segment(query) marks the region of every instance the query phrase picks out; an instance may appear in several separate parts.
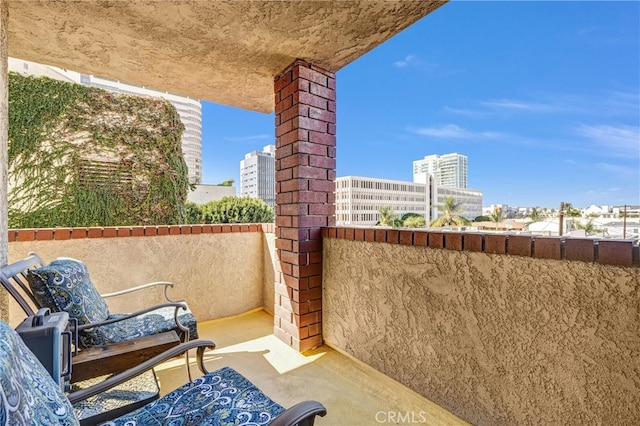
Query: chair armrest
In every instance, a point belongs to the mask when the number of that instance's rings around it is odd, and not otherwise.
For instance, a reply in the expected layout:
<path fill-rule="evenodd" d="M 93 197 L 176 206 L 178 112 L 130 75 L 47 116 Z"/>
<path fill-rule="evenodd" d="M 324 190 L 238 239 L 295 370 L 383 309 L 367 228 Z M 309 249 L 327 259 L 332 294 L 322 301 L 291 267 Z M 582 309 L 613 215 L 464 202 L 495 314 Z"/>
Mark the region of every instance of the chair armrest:
<path fill-rule="evenodd" d="M 212 340 L 196 339 L 179 345 L 169 349 L 162 353 L 134 367 L 123 372 L 112 376 L 97 384 L 87 388 L 68 394 L 67 397 L 72 404 L 81 401 L 110 389 L 120 384 L 140 375 L 166 361 L 176 357 L 192 349 L 197 349 L 196 360 L 199 368 L 204 375 L 210 372 L 205 367 L 203 358 L 205 349 L 215 349 L 215 344 Z"/>
<path fill-rule="evenodd" d="M 327 412 L 325 407 L 319 402 L 310 400 L 298 403 L 286 410 L 273 420 L 269 425 L 272 426 L 291 426 L 295 425 L 306 426 L 312 426 L 316 415 L 325 416 Z"/>
<path fill-rule="evenodd" d="M 108 320 L 100 322 L 97 322 L 80 325 L 77 328 L 78 331 L 82 331 L 114 323 L 139 316 L 145 314 L 154 310 L 166 307 L 176 307 L 176 312 L 175 319 L 178 327 L 182 329 L 185 327 L 177 321 L 177 312 L 180 308 L 186 311 L 189 308 L 185 302 L 171 302 L 156 305 L 136 312 L 125 315 L 121 317 Z"/>
<path fill-rule="evenodd" d="M 123 295 L 153 287 L 164 286 L 163 292 L 165 299 L 169 302 L 174 302 L 168 297 L 167 290 L 170 288 L 174 288 L 175 284 L 171 282 L 161 281 L 157 281 L 141 285 L 118 291 L 109 293 L 101 294 L 102 298 L 108 298 Z"/>

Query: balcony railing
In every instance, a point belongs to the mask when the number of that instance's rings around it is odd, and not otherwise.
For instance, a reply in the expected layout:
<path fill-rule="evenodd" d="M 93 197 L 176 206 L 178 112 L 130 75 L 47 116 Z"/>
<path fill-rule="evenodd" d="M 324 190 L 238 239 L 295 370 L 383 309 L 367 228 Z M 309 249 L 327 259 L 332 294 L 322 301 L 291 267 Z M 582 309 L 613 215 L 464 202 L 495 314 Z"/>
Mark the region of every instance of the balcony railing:
<path fill-rule="evenodd" d="M 639 424 L 640 386 L 640 272 L 637 241 L 587 239 L 386 229 L 324 228 L 323 233 L 323 337 L 328 346 L 359 360 L 475 424 Z M 99 291 L 110 292 L 147 281 L 168 280 L 178 284 L 174 298 L 187 300 L 201 323 L 259 308 L 273 311 L 274 266 L 276 261 L 273 225 L 200 225 L 188 226 L 11 230 L 8 256 L 12 262 L 34 250 L 48 260 L 64 255 L 84 260 Z M 140 301 L 129 300 L 117 310 L 133 309 Z"/>

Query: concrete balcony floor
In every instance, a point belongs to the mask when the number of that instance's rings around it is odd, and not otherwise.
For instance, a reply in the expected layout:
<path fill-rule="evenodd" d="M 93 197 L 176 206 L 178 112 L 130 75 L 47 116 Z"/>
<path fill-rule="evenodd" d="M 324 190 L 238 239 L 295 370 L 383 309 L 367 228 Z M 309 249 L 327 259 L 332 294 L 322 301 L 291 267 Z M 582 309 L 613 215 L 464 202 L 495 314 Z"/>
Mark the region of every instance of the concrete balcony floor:
<path fill-rule="evenodd" d="M 277 339 L 273 334 L 273 317 L 261 308 L 238 316 L 199 323 L 200 338 L 211 339 L 217 344 L 216 350 L 205 353 L 205 364 L 210 371 L 227 366 L 234 368 L 250 380 L 281 405 L 288 407 L 303 400 L 311 399 L 323 402 L 328 412 L 325 418 L 317 418 L 316 425 L 345 425 L 406 424 L 420 423 L 431 425 L 464 425 L 468 424 L 451 413 L 378 371 L 327 346 L 300 354 Z M 174 360 L 164 364 L 156 370 L 160 380 L 163 393 L 173 389 L 188 381 L 183 360 Z M 201 373 L 194 364 L 192 371 L 195 377 Z"/>

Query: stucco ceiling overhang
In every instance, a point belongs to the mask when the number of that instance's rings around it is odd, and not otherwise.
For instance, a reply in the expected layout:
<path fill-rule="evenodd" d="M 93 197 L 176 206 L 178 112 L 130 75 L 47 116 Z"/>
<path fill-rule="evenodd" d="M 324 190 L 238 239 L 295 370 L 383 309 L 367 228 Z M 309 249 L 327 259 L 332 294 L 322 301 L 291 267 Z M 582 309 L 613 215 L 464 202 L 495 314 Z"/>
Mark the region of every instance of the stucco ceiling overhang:
<path fill-rule="evenodd" d="M 50 65 L 115 80 L 256 111 L 270 112 L 274 109 L 273 79 L 296 59 L 303 59 L 328 70 L 335 72 L 439 7 L 445 1 L 370 1 L 288 1 L 150 0 L 146 1 L 58 0 L 9 0 L 9 56 Z"/>

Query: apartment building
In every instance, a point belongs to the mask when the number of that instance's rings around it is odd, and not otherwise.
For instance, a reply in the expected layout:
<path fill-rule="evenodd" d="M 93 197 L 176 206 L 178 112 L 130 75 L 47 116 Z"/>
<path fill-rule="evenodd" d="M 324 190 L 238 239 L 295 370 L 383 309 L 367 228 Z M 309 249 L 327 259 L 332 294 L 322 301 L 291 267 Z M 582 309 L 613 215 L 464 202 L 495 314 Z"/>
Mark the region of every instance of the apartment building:
<path fill-rule="evenodd" d="M 240 195 L 263 199 L 270 207 L 275 208 L 275 145 L 267 145 L 260 151 L 253 151 L 246 154 L 244 159 L 240 163 Z"/>
<path fill-rule="evenodd" d="M 425 183 L 430 176 L 432 180 L 431 216 L 435 218 L 441 215 L 440 207 L 444 205 L 444 200 L 449 197 L 453 197 L 460 206 L 460 211 L 456 214 L 471 221 L 482 214 L 482 201 L 483 193 L 479 190 L 468 189 L 468 157 L 457 153 L 452 153 L 443 155 L 430 155 L 413 162 L 413 182 Z"/>
<path fill-rule="evenodd" d="M 456 153 L 441 155 L 432 155 L 426 156 L 422 159 L 413 162 L 413 168 L 414 182 L 416 182 L 416 175 L 424 173 L 427 173 L 433 176 L 435 184 L 440 187 L 444 187 L 467 188 L 468 184 L 468 160 L 467 156 Z"/>
<path fill-rule="evenodd" d="M 44 76 L 55 79 L 99 88 L 119 93 L 150 97 L 160 97 L 169 101 L 176 109 L 185 128 L 181 141 L 184 159 L 188 169 L 189 182 L 193 184 L 200 184 L 202 180 L 202 110 L 200 100 L 138 86 L 130 85 L 122 82 L 110 80 L 91 75 L 84 74 L 55 67 L 14 58 L 9 58 L 8 69 L 25 75 Z"/>

